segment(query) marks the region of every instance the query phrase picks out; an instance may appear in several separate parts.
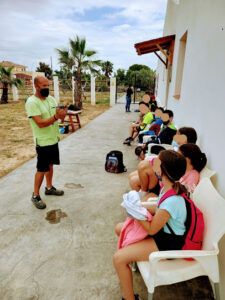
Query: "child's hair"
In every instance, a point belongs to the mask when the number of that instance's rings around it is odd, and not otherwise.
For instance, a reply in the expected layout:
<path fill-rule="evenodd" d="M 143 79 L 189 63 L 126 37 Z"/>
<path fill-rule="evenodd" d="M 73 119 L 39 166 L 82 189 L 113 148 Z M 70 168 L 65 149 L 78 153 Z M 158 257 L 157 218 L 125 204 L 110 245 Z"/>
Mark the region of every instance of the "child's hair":
<path fill-rule="evenodd" d="M 141 154 L 143 152 L 145 155 L 145 150 L 141 147 L 143 146 L 137 146 L 135 149 L 135 153 L 139 158 Z"/>
<path fill-rule="evenodd" d="M 193 143 L 195 144 L 197 140 L 197 134 L 194 128 L 190 127 L 183 127 L 178 130 L 178 131 L 182 136 L 182 134 L 186 136 L 187 138 L 187 143 Z"/>
<path fill-rule="evenodd" d="M 207 160 L 205 153 L 202 153 L 200 149 L 196 144 L 190 143 L 188 144 L 184 144 L 179 147 L 180 152 L 186 157 L 190 159 L 191 163 L 195 170 L 196 170 L 199 172 L 201 172 L 204 167 L 206 166 Z"/>
<path fill-rule="evenodd" d="M 157 109 L 156 105 L 152 104 L 151 105 L 151 112 L 155 112 L 156 108 Z"/>
<path fill-rule="evenodd" d="M 173 186 L 172 186 L 175 191 L 177 195 L 179 195 L 183 193 L 187 193 L 187 191 L 186 187 L 179 182 L 180 178 L 184 175 L 186 171 L 186 167 L 187 163 L 185 157 L 181 154 L 172 150 L 165 150 L 160 152 L 159 157 L 159 158 L 161 162 L 161 166 L 162 174 L 166 176 L 173 184 Z"/>
<path fill-rule="evenodd" d="M 165 111 L 164 109 L 164 114 L 168 114 L 170 119 L 172 117 L 174 116 L 174 115 L 172 111 L 167 109 Z"/>
<path fill-rule="evenodd" d="M 164 111 L 163 107 L 158 107 L 155 109 L 158 109 L 162 111 L 163 113 Z"/>

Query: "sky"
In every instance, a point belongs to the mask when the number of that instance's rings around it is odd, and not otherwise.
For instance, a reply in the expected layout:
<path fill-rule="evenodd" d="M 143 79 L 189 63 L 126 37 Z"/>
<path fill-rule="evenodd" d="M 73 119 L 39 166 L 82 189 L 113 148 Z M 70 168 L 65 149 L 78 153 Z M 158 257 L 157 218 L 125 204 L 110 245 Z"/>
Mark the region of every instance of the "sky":
<path fill-rule="evenodd" d="M 59 69 L 58 58 L 56 48 L 63 49 L 67 49 L 69 45 L 69 39 L 73 38 L 77 35 L 86 38 L 88 49 L 92 49 L 97 51 L 96 58 L 104 61 L 109 60 L 114 64 L 114 72 L 119 68 L 127 69 L 134 63 L 147 65 L 153 69 L 156 69 L 157 63 L 157 57 L 153 54 L 137 55 L 134 44 L 140 42 L 156 38 L 162 36 L 167 0 L 94 0 L 14 0 L 0 0 L 0 26 L 1 30 L 0 49 L 0 61 L 10 61 L 27 66 L 29 71 L 35 71 L 40 61 L 50 64 L 52 56 L 53 70 Z"/>

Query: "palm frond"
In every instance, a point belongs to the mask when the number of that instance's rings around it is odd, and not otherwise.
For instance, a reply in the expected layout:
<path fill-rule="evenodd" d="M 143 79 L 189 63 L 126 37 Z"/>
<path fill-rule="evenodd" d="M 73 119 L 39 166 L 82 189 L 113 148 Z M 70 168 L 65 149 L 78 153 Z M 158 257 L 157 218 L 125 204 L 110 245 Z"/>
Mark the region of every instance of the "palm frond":
<path fill-rule="evenodd" d="M 84 54 L 86 55 L 84 56 L 90 57 L 98 53 L 96 52 L 98 51 L 92 50 L 86 50 Z"/>
<path fill-rule="evenodd" d="M 79 44 L 80 48 L 79 46 L 80 50 L 80 54 L 82 55 L 85 55 L 86 50 L 85 52 L 86 44 L 86 39 L 84 38 L 80 40 L 80 46 Z"/>
<path fill-rule="evenodd" d="M 71 56 L 70 55 L 69 50 L 65 50 L 64 48 L 64 50 L 56 49 L 59 55 L 59 59 L 58 60 L 61 65 L 65 66 L 70 70 L 71 70 L 74 64 L 74 62 Z"/>

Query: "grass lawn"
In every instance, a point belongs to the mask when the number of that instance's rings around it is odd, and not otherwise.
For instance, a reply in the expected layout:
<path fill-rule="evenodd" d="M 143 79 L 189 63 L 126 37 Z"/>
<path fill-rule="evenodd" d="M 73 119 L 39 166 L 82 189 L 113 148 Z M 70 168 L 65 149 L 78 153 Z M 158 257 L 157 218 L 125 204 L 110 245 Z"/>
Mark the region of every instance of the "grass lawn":
<path fill-rule="evenodd" d="M 29 121 L 26 115 L 25 109 L 24 94 L 20 98 L 21 100 L 17 102 L 10 101 L 9 104 L 4 105 L 0 105 L 0 125 L 1 129 L 0 134 L 0 177 L 2 177 L 28 160 L 36 155 L 35 149 L 33 141 L 33 137 Z M 100 93 L 101 95 L 96 95 L 96 105 L 92 107 L 88 96 L 83 102 L 83 108 L 82 113 L 80 116 L 81 126 L 83 126 L 95 118 L 109 108 L 109 93 Z M 72 99 L 71 95 L 66 95 L 65 99 L 62 99 L 61 103 L 62 103 L 69 98 Z M 66 138 L 69 135 L 62 135 L 61 134 L 62 138 Z"/>

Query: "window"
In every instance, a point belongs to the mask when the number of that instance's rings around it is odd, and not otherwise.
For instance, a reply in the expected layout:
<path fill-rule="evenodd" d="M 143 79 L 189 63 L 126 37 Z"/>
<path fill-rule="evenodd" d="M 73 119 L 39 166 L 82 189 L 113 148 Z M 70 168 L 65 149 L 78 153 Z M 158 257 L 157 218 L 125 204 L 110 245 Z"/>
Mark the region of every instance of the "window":
<path fill-rule="evenodd" d="M 175 95 L 173 96 L 175 99 L 179 99 L 180 97 L 182 84 L 183 72 L 185 57 L 186 48 L 187 36 L 187 30 L 184 35 L 181 37 L 179 45 L 178 59 L 177 64 L 176 80 L 175 85 Z"/>

